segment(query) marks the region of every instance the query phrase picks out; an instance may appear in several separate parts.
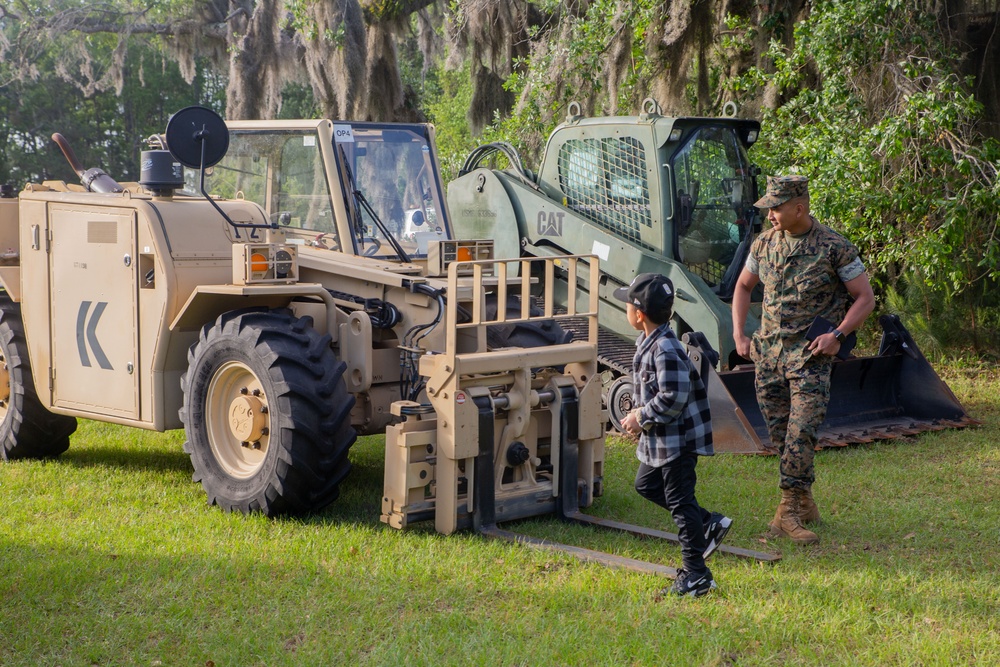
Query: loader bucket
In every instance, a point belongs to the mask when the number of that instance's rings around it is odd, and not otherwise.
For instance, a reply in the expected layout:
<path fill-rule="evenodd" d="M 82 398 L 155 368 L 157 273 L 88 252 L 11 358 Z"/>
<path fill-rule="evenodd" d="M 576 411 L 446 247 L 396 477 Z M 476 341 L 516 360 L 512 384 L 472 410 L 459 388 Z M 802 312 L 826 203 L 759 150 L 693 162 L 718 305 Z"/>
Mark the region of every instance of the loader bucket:
<path fill-rule="evenodd" d="M 834 362 L 828 411 L 818 437 L 818 448 L 838 446 L 904 437 L 928 431 L 962 427 L 979 422 L 969 417 L 957 398 L 931 367 L 896 316 L 884 316 L 879 319 L 883 332 L 878 355 Z M 739 453 L 776 453 L 770 444 L 765 422 L 756 400 L 753 368 L 748 367 L 716 374 L 710 381 L 709 390 L 712 407 L 715 451 Z"/>

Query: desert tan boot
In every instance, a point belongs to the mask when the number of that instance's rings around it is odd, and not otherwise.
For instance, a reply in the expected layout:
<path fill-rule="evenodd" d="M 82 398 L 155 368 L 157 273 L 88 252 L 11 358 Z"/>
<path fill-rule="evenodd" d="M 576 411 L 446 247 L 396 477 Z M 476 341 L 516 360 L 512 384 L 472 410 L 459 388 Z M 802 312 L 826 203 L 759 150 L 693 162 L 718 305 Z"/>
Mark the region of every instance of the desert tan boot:
<path fill-rule="evenodd" d="M 782 489 L 782 498 L 780 502 L 774 519 L 769 525 L 769 534 L 774 537 L 787 537 L 797 544 L 814 544 L 819 542 L 819 537 L 804 527 L 801 519 L 802 505 L 801 499 L 805 492 L 801 489 Z"/>
<path fill-rule="evenodd" d="M 800 499 L 801 509 L 800 517 L 803 524 L 820 522 L 820 514 L 811 492 L 811 488 L 808 489 L 803 489 L 804 493 Z"/>

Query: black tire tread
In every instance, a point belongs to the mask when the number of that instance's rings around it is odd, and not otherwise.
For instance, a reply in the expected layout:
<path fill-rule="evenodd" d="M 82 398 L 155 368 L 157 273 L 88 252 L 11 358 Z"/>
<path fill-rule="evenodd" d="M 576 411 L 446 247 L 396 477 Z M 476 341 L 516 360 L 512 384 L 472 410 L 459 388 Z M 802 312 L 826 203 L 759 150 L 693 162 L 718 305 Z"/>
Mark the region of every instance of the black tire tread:
<path fill-rule="evenodd" d="M 13 302 L 6 293 L 0 293 L 0 345 L 4 350 L 10 382 L 10 395 L 7 414 L 0 427 L 0 455 L 4 460 L 21 459 L 39 459 L 57 457 L 69 448 L 69 437 L 77 428 L 77 418 L 51 413 L 39 400 L 35 389 L 19 305 Z"/>
<path fill-rule="evenodd" d="M 327 335 L 321 336 L 312 327 L 310 318 L 298 318 L 285 310 L 249 309 L 225 313 L 203 327 L 198 341 L 188 352 L 189 369 L 181 378 L 184 400 L 180 415 L 188 437 L 183 450 L 190 455 L 195 469 L 193 480 L 202 483 L 211 504 L 217 504 L 227 511 L 261 512 L 267 515 L 300 514 L 318 510 L 337 499 L 340 484 L 352 468 L 347 453 L 357 438 L 349 417 L 355 399 L 347 392 L 342 377 L 347 365 L 336 359 Z M 272 430 L 271 447 L 277 460 L 272 471 L 258 471 L 269 479 L 256 479 L 253 492 L 239 498 L 226 491 L 227 475 L 203 457 L 212 457 L 203 424 L 198 423 L 200 411 L 190 401 L 202 398 L 191 371 L 210 347 L 229 344 L 243 346 L 256 360 L 255 373 L 266 374 L 272 387 L 268 402 L 271 407 Z"/>
<path fill-rule="evenodd" d="M 572 335 L 563 329 L 556 320 L 541 320 L 512 324 L 506 323 L 487 326 L 487 344 L 489 349 L 508 347 L 521 347 L 528 348 L 549 346 L 568 342 Z M 512 295 L 507 298 L 505 306 L 506 317 L 514 319 L 521 317 L 521 301 L 519 296 Z M 495 296 L 487 296 L 485 316 L 488 321 L 497 318 L 499 307 Z M 528 310 L 532 317 L 540 316 L 545 312 L 532 302 Z"/>

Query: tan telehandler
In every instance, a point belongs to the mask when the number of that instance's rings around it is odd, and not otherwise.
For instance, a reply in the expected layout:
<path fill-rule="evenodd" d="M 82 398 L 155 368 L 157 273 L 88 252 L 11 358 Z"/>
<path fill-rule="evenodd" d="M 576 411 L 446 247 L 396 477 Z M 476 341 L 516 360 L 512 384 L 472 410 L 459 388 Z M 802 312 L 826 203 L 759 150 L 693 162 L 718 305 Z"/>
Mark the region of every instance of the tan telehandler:
<path fill-rule="evenodd" d="M 320 509 L 334 500 L 350 467 L 348 453 L 358 434 L 386 433 L 382 521 L 397 528 L 429 519 L 443 535 L 468 527 L 505 539 L 528 540 L 495 527 L 498 522 L 552 513 L 584 523 L 603 523 L 578 512 L 602 492 L 605 432 L 597 363 L 597 294 L 576 297 L 577 283 L 597 281 L 596 259 L 566 256 L 496 261 L 492 240 L 454 239 L 445 206 L 430 126 L 320 121 L 226 122 L 208 109 L 193 106 L 172 116 L 164 134 L 150 137 L 137 184 L 120 184 L 98 169 L 84 169 L 59 134 L 54 137 L 84 185 L 28 184 L 17 197 L 0 198 L 0 284 L 0 350 L 4 363 L 0 384 L 0 452 L 5 459 L 56 456 L 66 450 L 78 417 L 155 430 L 185 428 L 187 452 L 210 503 L 239 512 L 300 513 Z M 670 568 L 567 547 L 571 552 L 603 562 L 670 574 Z M 558 323 L 567 318 L 586 321 L 589 333 L 572 341 Z M 616 523 L 612 527 L 672 539 L 671 535 Z M 571 306 L 562 314 L 550 306 L 568 295 Z"/>

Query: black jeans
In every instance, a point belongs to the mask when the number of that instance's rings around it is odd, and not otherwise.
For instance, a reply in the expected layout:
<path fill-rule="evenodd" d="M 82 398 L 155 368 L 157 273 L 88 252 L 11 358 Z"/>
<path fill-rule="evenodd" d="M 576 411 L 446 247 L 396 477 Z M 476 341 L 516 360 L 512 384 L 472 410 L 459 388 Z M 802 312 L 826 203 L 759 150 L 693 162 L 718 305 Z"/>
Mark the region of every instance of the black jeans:
<path fill-rule="evenodd" d="M 707 572 L 703 554 L 706 547 L 705 527 L 711 519 L 711 513 L 700 506 L 695 498 L 697 455 L 683 453 L 680 457 L 661 467 L 651 467 L 641 462 L 635 481 L 636 491 L 643 497 L 668 510 L 677 526 L 682 555 L 683 568 L 692 574 L 699 575 Z"/>

